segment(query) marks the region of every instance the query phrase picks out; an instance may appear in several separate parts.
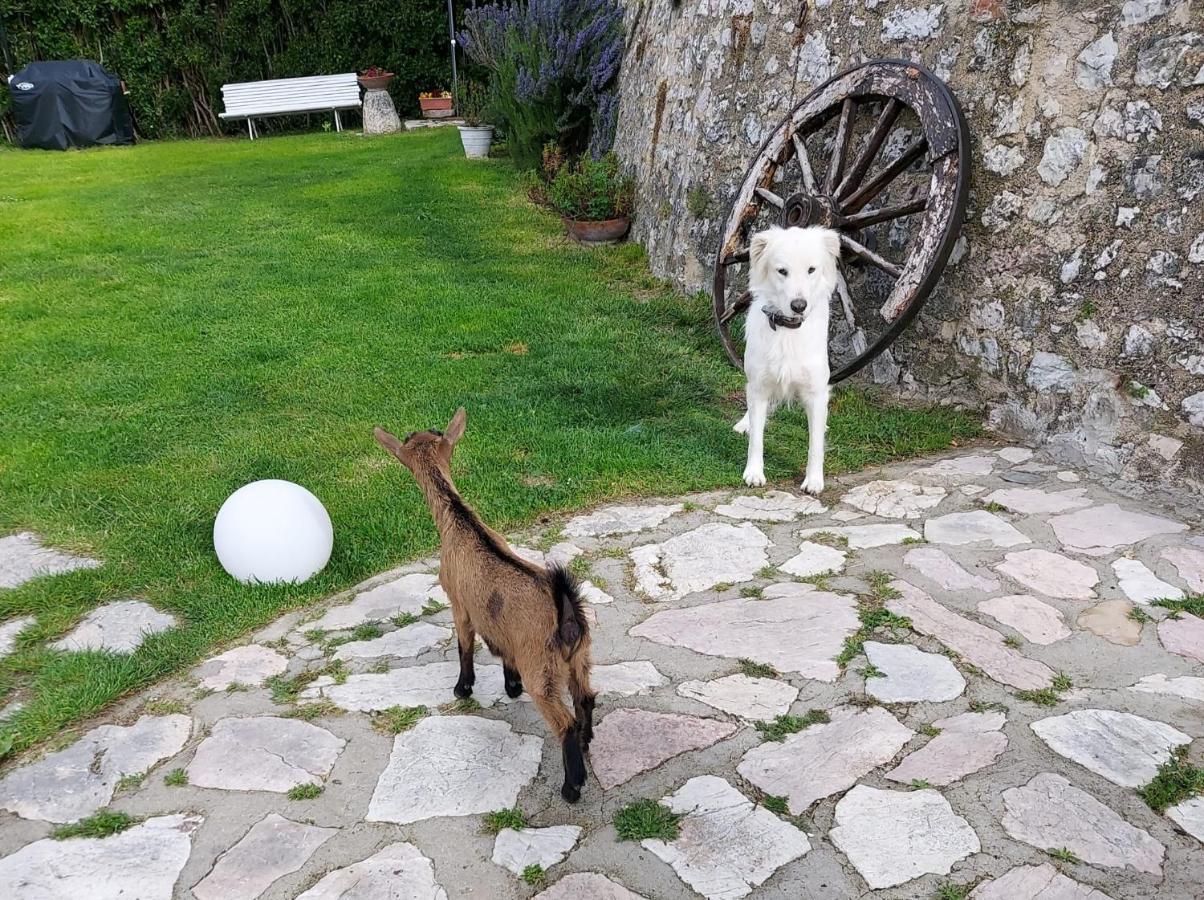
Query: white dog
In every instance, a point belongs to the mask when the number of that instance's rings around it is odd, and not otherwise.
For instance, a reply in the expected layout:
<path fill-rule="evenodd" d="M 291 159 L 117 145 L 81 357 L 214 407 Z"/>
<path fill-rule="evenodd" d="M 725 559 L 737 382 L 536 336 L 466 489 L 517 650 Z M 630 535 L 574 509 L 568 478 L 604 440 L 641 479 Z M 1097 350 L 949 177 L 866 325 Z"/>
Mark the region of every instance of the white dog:
<path fill-rule="evenodd" d="M 772 227 L 753 236 L 750 245 L 750 291 L 753 299 L 747 317 L 745 357 L 747 413 L 734 430 L 748 435 L 748 456 L 743 478 L 748 485 L 764 485 L 763 435 L 767 417 L 779 406 L 801 400 L 808 416 L 809 446 L 803 491 L 817 495 L 824 489 L 824 453 L 830 373 L 828 350 L 829 301 L 837 285 L 840 242 L 838 233 L 822 227 Z"/>

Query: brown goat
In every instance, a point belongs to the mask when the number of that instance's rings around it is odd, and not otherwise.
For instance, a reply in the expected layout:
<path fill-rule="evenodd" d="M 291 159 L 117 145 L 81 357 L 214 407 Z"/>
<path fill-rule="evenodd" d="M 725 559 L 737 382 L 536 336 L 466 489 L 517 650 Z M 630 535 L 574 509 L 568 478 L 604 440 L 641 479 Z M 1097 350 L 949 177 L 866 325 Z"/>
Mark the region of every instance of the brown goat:
<path fill-rule="evenodd" d="M 478 633 L 490 651 L 502 659 L 506 694 L 513 698 L 521 694 L 525 685 L 541 714 L 562 745 L 565 776 L 561 792 L 566 802 L 578 801 L 586 776 L 583 754 L 591 741 L 595 696 L 589 682 L 591 640 L 575 578 L 556 564 L 546 569 L 516 556 L 503 537 L 485 525 L 458 493 L 450 476 L 451 455 L 466 426 L 466 412 L 459 408 L 444 431 L 432 430 L 408 434 L 404 442 L 377 427 L 375 439 L 412 472 L 424 495 L 441 538 L 440 583 L 449 597 L 458 641 L 461 674 L 453 692 L 461 699 L 471 696 L 475 677 L 473 658 Z M 570 713 L 561 699 L 566 686 L 573 700 L 574 712 Z"/>

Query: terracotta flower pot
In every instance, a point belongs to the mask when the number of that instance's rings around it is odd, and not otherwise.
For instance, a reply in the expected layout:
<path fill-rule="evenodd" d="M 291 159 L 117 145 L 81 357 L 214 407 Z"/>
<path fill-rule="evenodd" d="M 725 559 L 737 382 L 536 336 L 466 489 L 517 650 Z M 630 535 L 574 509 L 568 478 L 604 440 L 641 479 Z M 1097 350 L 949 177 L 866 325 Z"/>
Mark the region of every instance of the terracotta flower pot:
<path fill-rule="evenodd" d="M 374 76 L 366 76 L 362 75 L 357 78 L 360 85 L 366 90 L 382 90 L 387 89 L 389 83 L 395 77 L 393 73 L 386 73 L 386 74 Z"/>
<path fill-rule="evenodd" d="M 431 118 L 444 118 L 452 116 L 454 113 L 452 98 L 436 97 L 431 98 L 420 98 L 420 106 L 424 117 Z"/>
<path fill-rule="evenodd" d="M 564 221 L 569 235 L 584 245 L 593 245 L 615 243 L 623 239 L 630 228 L 630 217 L 623 217 L 600 221 L 573 220 L 565 217 Z"/>

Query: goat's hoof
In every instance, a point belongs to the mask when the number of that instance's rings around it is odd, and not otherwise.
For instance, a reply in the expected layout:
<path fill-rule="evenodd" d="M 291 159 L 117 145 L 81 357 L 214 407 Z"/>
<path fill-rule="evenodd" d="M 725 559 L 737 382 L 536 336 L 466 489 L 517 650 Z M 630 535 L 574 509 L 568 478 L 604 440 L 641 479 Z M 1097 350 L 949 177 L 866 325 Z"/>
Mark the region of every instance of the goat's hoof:
<path fill-rule="evenodd" d="M 473 690 L 472 686 L 458 683 L 453 687 L 453 692 L 456 697 L 461 700 L 466 699 L 472 696 Z"/>
<path fill-rule="evenodd" d="M 505 692 L 509 698 L 518 698 L 523 692 L 523 685 L 521 681 L 509 682 L 505 682 Z"/>
<path fill-rule="evenodd" d="M 580 798 L 580 789 L 567 783 L 562 786 L 561 793 L 563 799 L 569 803 L 576 803 Z"/>

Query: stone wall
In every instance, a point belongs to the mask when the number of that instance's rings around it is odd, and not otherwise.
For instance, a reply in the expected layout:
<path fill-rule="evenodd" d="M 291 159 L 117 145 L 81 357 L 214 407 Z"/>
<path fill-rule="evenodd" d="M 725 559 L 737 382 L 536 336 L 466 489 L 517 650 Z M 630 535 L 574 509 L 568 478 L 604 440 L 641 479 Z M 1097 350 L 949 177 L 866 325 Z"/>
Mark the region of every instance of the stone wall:
<path fill-rule="evenodd" d="M 972 135 L 972 189 L 962 244 L 923 313 L 870 376 L 911 396 L 983 406 L 992 428 L 1050 448 L 1066 460 L 1130 479 L 1157 478 L 1204 491 L 1204 61 L 1204 12 L 1188 0 L 1018 0 L 677 0 L 628 0 L 628 31 L 617 148 L 639 180 L 636 238 L 647 247 L 654 270 L 691 290 L 708 288 L 721 219 L 756 150 L 793 104 L 830 75 L 869 58 L 905 57 L 921 61 L 951 85 L 965 109 Z"/>

